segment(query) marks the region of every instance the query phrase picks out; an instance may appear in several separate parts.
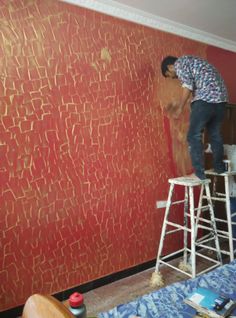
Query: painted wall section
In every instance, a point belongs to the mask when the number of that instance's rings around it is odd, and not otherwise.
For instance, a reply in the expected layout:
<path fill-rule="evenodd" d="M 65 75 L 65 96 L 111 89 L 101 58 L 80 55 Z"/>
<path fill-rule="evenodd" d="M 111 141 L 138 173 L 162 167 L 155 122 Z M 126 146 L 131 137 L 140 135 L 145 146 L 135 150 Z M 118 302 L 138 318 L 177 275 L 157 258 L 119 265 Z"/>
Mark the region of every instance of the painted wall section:
<path fill-rule="evenodd" d="M 0 1 L 0 206 L 0 311 L 25 303 L 26 298 L 36 292 L 51 294 L 139 264 L 155 258 L 163 219 L 164 210 L 155 210 L 156 200 L 166 200 L 168 191 L 168 178 L 178 176 L 191 171 L 186 142 L 188 108 L 180 120 L 175 120 L 165 113 L 165 104 L 181 92 L 178 83 L 163 79 L 160 73 L 160 61 L 166 55 L 193 54 L 206 57 L 209 50 L 206 45 L 56 1 L 24 0 Z M 180 236 L 168 243 L 168 250 L 174 250 L 180 242 Z M 216 54 L 221 57 L 222 71 L 228 53 L 217 49 Z M 176 210 L 175 218 L 180 217 L 181 211 Z"/>
<path fill-rule="evenodd" d="M 209 61 L 213 64 L 217 66 L 217 67 L 224 79 L 228 89 L 229 93 L 229 101 L 234 104 L 236 104 L 236 100 L 235 79 L 235 74 L 234 70 L 236 69 L 236 54 L 232 52 L 222 50 L 214 47 L 208 46 L 207 49 L 207 57 Z"/>

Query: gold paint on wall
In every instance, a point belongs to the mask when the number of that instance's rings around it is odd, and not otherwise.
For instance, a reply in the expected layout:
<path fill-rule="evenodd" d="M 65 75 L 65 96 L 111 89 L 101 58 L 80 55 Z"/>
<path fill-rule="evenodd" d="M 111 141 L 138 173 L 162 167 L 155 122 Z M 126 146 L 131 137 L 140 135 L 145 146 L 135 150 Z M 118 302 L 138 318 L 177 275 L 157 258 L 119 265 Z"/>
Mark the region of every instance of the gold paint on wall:
<path fill-rule="evenodd" d="M 109 48 L 102 48 L 101 51 L 101 59 L 109 63 L 111 63 L 111 55 L 108 49 Z"/>

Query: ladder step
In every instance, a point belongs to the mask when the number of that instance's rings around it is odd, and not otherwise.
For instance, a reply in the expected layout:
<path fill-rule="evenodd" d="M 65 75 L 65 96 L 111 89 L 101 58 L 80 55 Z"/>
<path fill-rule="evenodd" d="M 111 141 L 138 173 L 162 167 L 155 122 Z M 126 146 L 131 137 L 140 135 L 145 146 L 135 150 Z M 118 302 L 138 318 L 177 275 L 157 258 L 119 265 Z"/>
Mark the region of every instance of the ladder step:
<path fill-rule="evenodd" d="M 182 229 L 174 229 L 176 230 L 171 230 L 166 232 L 166 236 L 168 234 L 171 234 L 177 232 L 182 231 Z"/>
<path fill-rule="evenodd" d="M 223 223 L 228 224 L 228 221 L 225 219 L 223 219 L 215 218 L 215 222 L 216 221 L 219 223 Z"/>
<path fill-rule="evenodd" d="M 222 196 L 226 197 L 226 195 L 227 194 L 223 193 L 216 192 L 215 194 L 219 196 Z"/>
<path fill-rule="evenodd" d="M 160 259 L 159 262 L 162 264 L 164 264 L 168 266 L 168 267 L 172 267 L 171 268 L 176 270 L 190 277 L 192 277 L 191 273 L 189 273 L 180 269 L 179 267 L 174 266 L 166 261 L 166 262 Z"/>
<path fill-rule="evenodd" d="M 199 217 L 197 218 L 197 216 L 194 216 L 195 221 L 197 219 L 199 220 L 197 221 L 200 221 L 210 224 L 212 223 L 210 219 L 202 218 L 204 217 Z M 190 219 L 191 216 L 188 212 L 187 214 Z"/>
<path fill-rule="evenodd" d="M 208 249 L 213 251 L 217 251 L 217 249 L 213 247 L 209 246 L 211 245 L 197 244 L 198 247 L 203 247 L 201 248 Z"/>
<path fill-rule="evenodd" d="M 208 227 L 200 224 L 198 224 L 198 228 L 205 229 L 206 230 L 213 231 L 213 228 L 212 227 Z"/>
<path fill-rule="evenodd" d="M 226 198 L 222 199 L 224 198 L 212 197 L 211 195 L 211 200 L 217 201 L 226 202 Z M 203 199 L 207 199 L 207 196 L 203 195 Z"/>
<path fill-rule="evenodd" d="M 190 230 L 188 227 L 180 225 L 180 224 L 175 223 L 168 221 L 166 221 L 166 224 L 170 225 L 179 229 L 189 231 L 187 232 L 191 232 L 191 228 Z"/>
<path fill-rule="evenodd" d="M 203 211 L 207 211 L 209 209 L 209 205 L 204 205 L 206 206 L 201 206 L 200 210 Z M 194 208 L 194 212 L 195 211 L 199 210 L 198 206 L 197 208 Z"/>
<path fill-rule="evenodd" d="M 175 201 L 171 202 L 171 205 L 175 205 L 178 204 L 185 202 L 185 200 L 178 200 L 180 201 Z"/>
<path fill-rule="evenodd" d="M 174 252 L 169 254 L 162 257 L 160 258 L 163 260 L 170 258 L 171 258 L 176 255 L 179 254 L 185 250 L 184 248 L 180 248 L 182 249 L 178 249 L 178 250 Z"/>
<path fill-rule="evenodd" d="M 205 242 L 209 241 L 214 240 L 214 238 L 211 233 L 209 233 L 205 235 L 198 239 L 197 242 L 205 243 Z"/>

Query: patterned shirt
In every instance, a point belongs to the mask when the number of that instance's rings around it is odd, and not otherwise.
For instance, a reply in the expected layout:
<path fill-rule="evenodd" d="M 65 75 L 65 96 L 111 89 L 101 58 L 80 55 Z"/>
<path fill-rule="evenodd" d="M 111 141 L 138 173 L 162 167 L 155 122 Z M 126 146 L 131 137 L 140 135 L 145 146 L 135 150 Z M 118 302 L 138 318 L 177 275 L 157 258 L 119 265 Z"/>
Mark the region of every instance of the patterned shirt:
<path fill-rule="evenodd" d="M 219 103 L 228 101 L 228 95 L 226 87 L 224 81 L 219 73 L 215 67 L 206 61 L 201 58 L 192 56 L 182 56 L 174 63 L 174 67 L 178 78 L 181 82 L 183 87 L 185 87 L 191 90 L 193 95 L 192 101 L 201 100 L 211 103 Z"/>

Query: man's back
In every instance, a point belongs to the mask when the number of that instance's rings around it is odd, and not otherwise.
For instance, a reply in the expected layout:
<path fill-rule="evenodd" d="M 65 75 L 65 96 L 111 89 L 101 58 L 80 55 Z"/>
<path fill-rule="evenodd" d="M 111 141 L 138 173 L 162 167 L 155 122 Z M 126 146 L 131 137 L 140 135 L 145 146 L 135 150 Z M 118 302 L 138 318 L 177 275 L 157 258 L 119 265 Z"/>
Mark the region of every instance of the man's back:
<path fill-rule="evenodd" d="M 193 101 L 197 100 L 201 100 L 212 103 L 216 103 L 227 102 L 228 98 L 227 90 L 223 79 L 217 69 L 212 65 L 203 59 L 199 57 L 189 56 L 191 55 L 186 55 L 178 58 L 174 65 L 178 78 L 181 82 L 183 86 L 189 88 L 193 93 Z"/>

